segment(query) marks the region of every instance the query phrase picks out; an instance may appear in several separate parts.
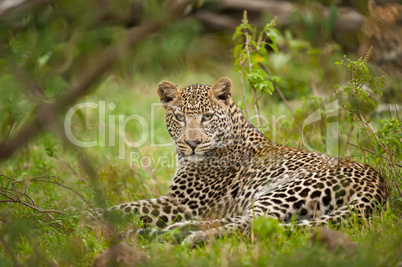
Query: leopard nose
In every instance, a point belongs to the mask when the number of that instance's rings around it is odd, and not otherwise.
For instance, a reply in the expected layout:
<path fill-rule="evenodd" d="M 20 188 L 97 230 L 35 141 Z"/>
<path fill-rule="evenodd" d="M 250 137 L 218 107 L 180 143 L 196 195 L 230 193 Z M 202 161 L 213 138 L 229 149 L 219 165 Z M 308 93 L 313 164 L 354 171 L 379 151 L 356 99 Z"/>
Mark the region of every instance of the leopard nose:
<path fill-rule="evenodd" d="M 187 143 L 185 144 L 188 144 L 193 151 L 195 150 L 197 146 L 201 143 L 201 140 L 197 140 L 199 139 L 195 140 L 188 140 L 184 141 Z"/>

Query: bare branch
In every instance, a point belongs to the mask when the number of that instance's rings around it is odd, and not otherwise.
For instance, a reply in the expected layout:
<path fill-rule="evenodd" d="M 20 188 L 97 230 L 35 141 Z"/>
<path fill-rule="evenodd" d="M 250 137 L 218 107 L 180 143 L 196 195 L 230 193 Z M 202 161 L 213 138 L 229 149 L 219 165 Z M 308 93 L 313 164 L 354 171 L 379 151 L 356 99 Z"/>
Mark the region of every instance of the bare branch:
<path fill-rule="evenodd" d="M 276 84 L 272 83 L 274 87 L 275 90 L 277 91 L 281 98 L 284 103 L 291 113 L 293 118 L 297 124 L 301 127 L 302 127 L 302 125 L 298 120 L 294 112 L 289 103 L 286 99 L 279 87 Z M 259 63 L 260 66 L 269 77 L 271 77 L 268 71 L 263 64 Z"/>
<path fill-rule="evenodd" d="M 1 173 L 0 172 L 0 176 L 8 179 L 12 181 L 12 188 L 0 188 L 0 194 L 7 198 L 6 200 L 0 200 L 0 203 L 18 203 L 33 209 L 41 213 L 56 213 L 65 215 L 65 213 L 61 211 L 57 210 L 44 210 L 38 207 L 33 200 L 28 194 L 26 188 L 24 194 L 17 189 L 16 185 L 27 181 L 25 180 L 17 180 Z M 70 190 L 80 197 L 90 208 L 94 208 L 93 207 L 90 202 L 84 197 L 76 191 L 69 187 L 62 184 L 64 181 L 59 178 L 60 177 L 54 176 L 42 176 L 38 177 L 30 178 L 29 181 L 34 182 L 43 182 L 52 183 Z M 22 200 L 21 197 L 25 197 L 30 203 L 28 203 Z M 15 198 L 9 194 L 15 193 Z M 59 180 L 61 182 L 54 181 L 49 179 Z"/>
<path fill-rule="evenodd" d="M 222 0 L 220 5 L 222 12 L 218 13 L 209 11 L 201 11 L 197 12 L 196 17 L 210 29 L 231 30 L 237 26 L 236 15 L 243 10 L 247 10 L 257 15 L 253 18 L 259 26 L 264 26 L 266 22 L 264 19 L 259 19 L 261 13 L 275 14 L 278 18 L 276 23 L 281 26 L 288 26 L 292 21 L 292 15 L 297 14 L 300 10 L 300 4 L 295 2 L 293 3 L 287 1 L 269 0 Z M 338 7 L 335 25 L 336 32 L 349 32 L 351 33 L 360 31 L 366 19 L 364 15 L 359 12 L 355 9 L 350 7 Z M 331 10 L 327 7 L 321 6 L 317 14 L 321 14 L 323 18 L 330 16 Z"/>
<path fill-rule="evenodd" d="M 355 144 L 348 142 L 347 143 L 347 144 L 362 150 L 372 154 L 378 156 L 375 152 L 364 148 L 360 147 Z M 397 163 L 393 163 L 397 166 L 402 168 L 402 165 L 401 165 Z M 382 158 L 386 160 L 387 160 L 387 158 L 381 155 L 378 155 Z"/>
<path fill-rule="evenodd" d="M 151 23 L 147 23 L 141 26 L 132 28 L 128 33 L 128 36 L 121 47 L 115 44 L 106 49 L 100 54 L 96 63 L 79 77 L 77 82 L 73 84 L 64 96 L 58 99 L 53 103 L 46 103 L 41 105 L 38 109 L 36 116 L 24 125 L 13 137 L 8 143 L 4 142 L 0 143 L 0 160 L 4 160 L 14 154 L 20 148 L 26 145 L 32 137 L 37 135 L 41 130 L 53 122 L 56 116 L 60 114 L 70 105 L 74 103 L 79 99 L 90 92 L 91 86 L 100 79 L 127 50 L 136 45 L 153 33 L 164 27 L 173 21 L 181 18 L 185 10 L 192 1 L 180 1 L 180 3 L 171 6 L 168 10 L 158 21 Z"/>
<path fill-rule="evenodd" d="M 65 188 L 73 192 L 77 195 L 91 208 L 93 208 L 92 205 L 86 198 L 76 191 L 69 187 L 57 182 L 49 180 L 44 180 L 40 178 L 42 177 L 38 177 L 36 178 L 32 178 L 31 181 L 39 182 L 43 182 L 52 183 Z"/>
<path fill-rule="evenodd" d="M 10 200 L 4 200 L 0 202 L 18 203 L 28 207 L 35 210 L 36 211 L 40 213 L 56 213 L 64 215 L 66 214 L 62 211 L 56 210 L 44 210 L 38 207 L 20 200 L 14 200 L 8 199 Z"/>

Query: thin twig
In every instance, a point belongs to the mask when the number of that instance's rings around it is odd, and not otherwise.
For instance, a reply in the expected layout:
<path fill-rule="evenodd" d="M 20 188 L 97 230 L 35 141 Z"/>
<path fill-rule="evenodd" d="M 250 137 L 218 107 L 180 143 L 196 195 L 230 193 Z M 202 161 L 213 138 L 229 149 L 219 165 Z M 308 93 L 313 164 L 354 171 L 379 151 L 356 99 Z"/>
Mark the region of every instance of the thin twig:
<path fill-rule="evenodd" d="M 245 36 L 246 40 L 245 44 L 245 48 L 247 53 L 248 64 L 249 72 L 250 74 L 252 71 L 252 66 L 251 64 L 250 53 L 249 38 L 248 31 L 246 31 Z M 260 115 L 257 106 L 257 101 L 256 96 L 255 89 L 252 85 L 251 87 L 252 95 L 254 107 L 254 111 L 257 117 L 257 127 L 261 126 L 260 125 L 259 121 Z"/>
<path fill-rule="evenodd" d="M 41 209 L 36 206 L 25 202 L 20 200 L 14 199 L 8 195 L 1 192 L 0 191 L 0 195 L 2 195 L 8 198 L 7 200 L 1 200 L 0 202 L 3 203 L 18 203 L 20 204 L 28 207 L 35 210 L 40 213 L 56 213 L 60 214 L 65 215 L 65 213 L 61 211 L 57 210 L 45 210 Z"/>
<path fill-rule="evenodd" d="M 374 151 L 369 150 L 362 147 L 360 147 L 355 144 L 348 142 L 347 143 L 347 144 L 357 148 L 363 150 L 372 154 L 378 156 Z M 402 168 L 402 165 L 401 165 L 397 163 L 393 163 L 397 166 Z M 387 160 L 387 158 L 381 155 L 378 155 L 382 158 L 386 160 Z"/>
<path fill-rule="evenodd" d="M 289 110 L 290 111 L 293 118 L 297 124 L 301 127 L 302 127 L 302 125 L 298 120 L 291 106 L 285 97 L 280 89 L 277 85 L 273 83 L 270 75 L 268 71 L 263 64 L 259 63 L 260 66 L 264 71 L 270 78 L 275 90 L 277 91 L 281 98 L 283 102 Z"/>
<path fill-rule="evenodd" d="M 347 135 L 347 138 L 346 143 L 349 143 L 351 136 L 352 133 L 354 129 L 354 125 L 353 123 Z"/>
<path fill-rule="evenodd" d="M 260 112 L 260 110 L 258 102 L 260 98 L 261 97 L 257 97 L 257 93 L 255 89 L 254 88 L 255 94 L 255 102 L 257 110 L 258 117 L 257 118 L 257 122 L 258 120 L 261 127 L 263 126 L 261 117 Z"/>
<path fill-rule="evenodd" d="M 33 200 L 28 194 L 25 188 L 25 193 L 19 192 L 15 185 L 26 181 L 24 180 L 17 180 L 1 173 L 0 172 L 0 176 L 12 180 L 13 189 L 1 188 L 0 189 L 4 191 L 14 192 L 16 196 L 16 199 L 7 194 L 0 191 L 0 194 L 8 198 L 8 200 L 4 200 L 0 201 L 1 202 L 6 202 L 19 203 L 26 206 L 31 208 L 41 213 L 54 213 L 65 214 L 64 212 L 56 210 L 44 210 L 38 207 Z M 42 176 L 38 177 L 30 178 L 29 181 L 34 182 L 43 182 L 52 183 L 65 188 L 73 192 L 77 195 L 91 208 L 93 208 L 92 204 L 83 196 L 79 193 L 71 188 L 62 184 L 63 180 L 56 176 Z M 23 202 L 20 196 L 26 197 L 25 198 L 32 203 Z M 58 182 L 50 180 L 44 180 L 47 179 L 56 179 L 62 182 Z"/>
<path fill-rule="evenodd" d="M 91 208 L 93 208 L 92 205 L 86 198 L 76 191 L 69 187 L 57 182 L 48 180 L 44 180 L 33 178 L 32 181 L 36 181 L 52 183 L 65 188 L 73 192 L 77 195 Z"/>
<path fill-rule="evenodd" d="M 362 153 L 371 166 L 374 166 L 373 162 L 372 162 L 365 152 L 364 150 L 361 150 Z M 360 144 L 359 144 L 360 146 L 362 145 Z"/>
<path fill-rule="evenodd" d="M 251 86 L 252 96 L 253 98 L 254 110 L 257 117 L 257 127 L 260 127 L 259 119 L 260 115 L 259 115 L 257 106 L 256 95 L 255 90 L 253 86 Z"/>
<path fill-rule="evenodd" d="M 249 45 L 248 32 L 247 30 L 245 34 L 246 39 L 245 48 L 247 53 L 248 65 L 249 71 L 251 74 L 252 69 L 250 57 Z"/>
<path fill-rule="evenodd" d="M 372 138 L 371 138 L 369 133 L 363 121 L 364 121 L 362 117 L 361 117 L 362 115 L 359 110 L 359 114 L 356 115 L 356 113 L 355 115 L 359 118 L 359 122 L 361 123 L 365 133 L 366 133 L 368 140 L 369 138 L 370 143 L 372 142 Z M 353 113 L 351 113 L 353 114 L 355 113 Z"/>
<path fill-rule="evenodd" d="M 360 111 L 359 112 L 359 116 L 360 120 L 363 124 L 367 125 L 372 132 L 377 142 L 385 152 L 386 154 L 386 158 L 387 162 L 390 167 L 390 170 L 394 177 L 398 177 L 402 179 L 402 178 L 398 171 L 396 171 L 395 167 L 395 163 L 391 160 L 390 153 L 387 146 L 385 145 L 380 141 L 378 136 L 376 132 L 370 123 L 365 120 Z M 402 193 L 399 187 L 399 186 L 396 185 L 396 187 L 398 191 L 400 196 L 402 197 Z M 396 184 L 396 182 L 393 178 L 394 183 Z"/>
<path fill-rule="evenodd" d="M 387 107 L 388 105 L 389 116 L 392 121 L 391 107 L 388 103 Z"/>
<path fill-rule="evenodd" d="M 73 172 L 76 177 L 86 185 L 89 186 L 89 184 L 81 175 L 77 173 L 75 169 L 69 164 L 63 160 L 58 158 L 59 157 L 53 156 L 56 160 L 63 164 Z"/>
<path fill-rule="evenodd" d="M 249 119 L 249 115 L 247 107 L 247 104 L 245 96 L 245 92 L 243 79 L 243 75 L 242 71 L 239 71 L 240 75 L 240 79 L 242 91 L 243 99 L 246 115 L 247 115 L 247 119 Z"/>
<path fill-rule="evenodd" d="M 63 211 L 55 210 L 44 210 L 35 206 L 30 204 L 23 201 L 17 200 L 10 200 L 12 199 L 3 202 L 16 203 L 18 203 L 28 207 L 35 210 L 36 211 L 40 213 L 56 213 L 64 215 L 66 215 Z"/>

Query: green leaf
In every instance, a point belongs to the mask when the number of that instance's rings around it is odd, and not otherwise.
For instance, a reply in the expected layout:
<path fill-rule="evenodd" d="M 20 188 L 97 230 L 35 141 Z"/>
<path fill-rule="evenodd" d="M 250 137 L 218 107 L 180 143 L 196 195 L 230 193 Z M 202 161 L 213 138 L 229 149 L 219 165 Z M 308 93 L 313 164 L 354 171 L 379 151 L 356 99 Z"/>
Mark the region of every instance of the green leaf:
<path fill-rule="evenodd" d="M 240 68 L 240 64 L 241 58 L 236 58 L 235 62 L 234 63 L 235 68 L 236 67 L 239 66 Z"/>
<path fill-rule="evenodd" d="M 268 80 L 267 85 L 266 90 L 267 88 L 266 92 L 270 93 L 268 94 L 272 94 L 272 93 L 274 90 L 273 84 L 269 81 Z"/>
<path fill-rule="evenodd" d="M 233 53 L 235 58 L 237 58 L 240 51 L 242 51 L 243 47 L 243 44 L 239 44 L 235 46 L 234 51 Z"/>
<path fill-rule="evenodd" d="M 271 30 L 273 30 L 278 37 L 280 35 L 279 31 L 275 28 L 271 28 Z"/>
<path fill-rule="evenodd" d="M 232 38 L 233 40 L 240 36 L 244 34 L 243 30 L 242 32 L 243 27 L 242 23 L 240 26 L 236 27 L 235 33 L 233 34 Z"/>
<path fill-rule="evenodd" d="M 279 52 L 277 46 L 274 44 L 268 44 L 274 51 L 278 56 Z"/>
<path fill-rule="evenodd" d="M 282 81 L 281 78 L 279 76 L 273 75 L 272 77 L 271 75 L 272 82 L 276 84 L 282 83 L 280 82 Z"/>
<path fill-rule="evenodd" d="M 267 54 L 267 51 L 265 47 L 263 46 L 262 45 L 259 49 L 260 53 L 264 56 L 268 55 Z"/>

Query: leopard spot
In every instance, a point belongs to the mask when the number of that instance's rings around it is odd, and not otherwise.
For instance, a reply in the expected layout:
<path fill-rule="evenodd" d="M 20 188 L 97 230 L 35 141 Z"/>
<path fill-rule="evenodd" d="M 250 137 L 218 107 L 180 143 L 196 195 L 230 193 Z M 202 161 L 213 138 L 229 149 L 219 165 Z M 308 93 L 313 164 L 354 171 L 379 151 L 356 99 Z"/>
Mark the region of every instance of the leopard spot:
<path fill-rule="evenodd" d="M 160 210 L 155 209 L 151 212 L 151 216 L 152 215 L 156 217 L 158 216 L 160 212 L 158 211 Z"/>
<path fill-rule="evenodd" d="M 305 198 L 306 196 L 307 198 L 309 191 L 310 193 L 310 189 L 307 188 L 303 190 L 299 193 L 300 196 Z"/>

